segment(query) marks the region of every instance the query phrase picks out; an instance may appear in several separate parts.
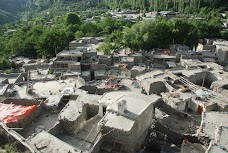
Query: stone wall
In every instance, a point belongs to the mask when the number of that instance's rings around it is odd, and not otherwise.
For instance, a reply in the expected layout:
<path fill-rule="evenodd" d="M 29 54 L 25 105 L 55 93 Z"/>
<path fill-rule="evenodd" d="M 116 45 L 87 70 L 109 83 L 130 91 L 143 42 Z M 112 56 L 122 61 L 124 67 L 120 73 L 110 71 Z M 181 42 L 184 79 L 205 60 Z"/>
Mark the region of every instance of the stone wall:
<path fill-rule="evenodd" d="M 217 78 L 213 73 L 209 72 L 208 72 L 204 81 L 204 87 L 210 88 L 212 83 L 217 80 L 219 80 Z"/>
<path fill-rule="evenodd" d="M 91 71 L 84 71 L 81 73 L 81 77 L 86 81 L 91 81 Z"/>
<path fill-rule="evenodd" d="M 87 114 L 85 105 L 83 104 L 79 101 L 70 101 L 64 108 L 60 113 L 59 116 L 60 123 L 65 131 L 70 135 L 77 135 L 77 134 L 83 127 L 85 123 L 87 118 Z"/>
<path fill-rule="evenodd" d="M 137 64 L 142 63 L 142 55 L 135 55 L 131 56 L 134 57 L 134 64 Z"/>
<path fill-rule="evenodd" d="M 9 84 L 9 82 L 7 78 L 3 80 L 2 79 L 0 83 L 3 84 Z"/>
<path fill-rule="evenodd" d="M 196 51 L 209 50 L 214 52 L 216 50 L 216 46 L 214 45 L 204 45 L 199 43 L 197 47 Z"/>
<path fill-rule="evenodd" d="M 219 110 L 219 108 L 217 104 L 218 103 L 214 103 L 210 105 L 207 105 L 205 109 L 207 109 L 204 111 L 214 111 Z M 221 111 L 223 111 L 222 109 Z"/>
<path fill-rule="evenodd" d="M 30 70 L 44 69 L 48 69 L 50 65 L 49 63 L 45 63 L 37 64 L 39 63 L 36 63 L 32 64 L 28 64 L 23 66 L 23 68 L 24 68 L 26 72 Z"/>
<path fill-rule="evenodd" d="M 188 104 L 188 108 L 193 111 L 196 112 L 197 112 L 199 104 L 196 103 L 192 100 L 190 100 Z"/>
<path fill-rule="evenodd" d="M 111 57 L 107 58 L 105 58 L 99 57 L 99 64 L 104 64 L 110 66 L 112 63 L 112 58 Z"/>
<path fill-rule="evenodd" d="M 97 87 L 96 86 L 86 85 L 79 88 L 80 89 L 87 91 L 88 91 L 89 94 L 95 94 L 97 89 Z"/>
<path fill-rule="evenodd" d="M 85 104 L 87 115 L 87 120 L 97 115 L 98 115 L 99 110 L 99 106 L 98 105 L 86 104 Z"/>
<path fill-rule="evenodd" d="M 56 137 L 58 137 L 58 136 L 62 130 L 62 126 L 61 126 L 60 122 L 56 122 L 56 123 L 51 129 L 50 128 L 48 132 Z"/>
<path fill-rule="evenodd" d="M 105 64 L 91 64 L 90 67 L 91 72 L 92 71 L 99 70 L 105 70 L 109 67 Z"/>
<path fill-rule="evenodd" d="M 71 70 L 76 70 L 80 72 L 81 72 L 81 65 L 79 64 L 71 64 L 70 67 Z"/>
<path fill-rule="evenodd" d="M 187 78 L 189 81 L 193 83 L 198 85 L 202 85 L 203 81 L 203 79 L 204 81 L 207 75 L 207 72 L 202 72 L 194 74 Z"/>
<path fill-rule="evenodd" d="M 41 102 L 37 100 L 23 99 L 11 98 L 7 98 L 3 101 L 1 102 L 7 104 L 8 104 L 12 103 L 16 105 L 30 106 L 33 105 L 39 105 Z"/>
<path fill-rule="evenodd" d="M 10 144 L 14 144 L 17 150 L 17 152 L 29 152 L 33 153 L 37 151 L 36 149 L 32 147 L 27 143 L 23 137 L 13 130 L 9 130 L 7 126 L 3 123 L 0 120 L 0 147 L 2 147 L 2 145 Z"/>
<path fill-rule="evenodd" d="M 131 70 L 131 78 L 135 78 L 137 76 L 146 72 L 146 67 L 137 67 L 139 68 L 135 67 L 137 68 L 133 67 Z"/>
<path fill-rule="evenodd" d="M 102 95 L 107 92 L 114 91 L 114 89 L 112 88 L 97 88 L 96 93 L 94 94 L 101 95 Z"/>
<path fill-rule="evenodd" d="M 151 62 L 154 61 L 154 55 L 150 55 L 149 58 L 150 59 L 143 57 L 142 58 L 142 62 L 147 66 L 151 65 Z"/>
<path fill-rule="evenodd" d="M 18 77 L 15 82 L 15 84 L 20 83 L 26 81 L 27 81 L 28 73 L 26 71 L 25 73 L 21 73 Z"/>
<path fill-rule="evenodd" d="M 127 62 L 126 64 L 129 64 L 127 66 L 128 69 L 131 69 L 134 66 L 134 62 Z M 125 63 L 124 63 L 125 64 Z"/>
<path fill-rule="evenodd" d="M 228 60 L 228 51 L 227 50 L 223 51 L 225 50 L 218 50 L 217 53 L 218 60 L 222 62 L 227 62 Z"/>
<path fill-rule="evenodd" d="M 43 104 L 44 103 L 40 103 L 35 110 L 26 116 L 20 119 L 16 122 L 12 122 L 7 124 L 8 127 L 19 128 L 26 128 L 31 122 L 36 120 L 37 117 L 39 117 L 43 110 L 44 109 Z M 29 105 L 30 104 L 26 103 L 26 101 L 24 101 L 25 105 Z"/>
<path fill-rule="evenodd" d="M 4 100 L 5 98 L 5 96 L 4 95 L 0 95 L 0 102 Z"/>
<path fill-rule="evenodd" d="M 189 81 L 197 85 L 202 86 L 202 85 L 207 88 L 211 88 L 210 87 L 212 83 L 213 82 L 217 80 L 218 80 L 216 76 L 212 73 L 210 72 L 205 71 L 203 72 L 194 74 L 187 78 Z"/>
<path fill-rule="evenodd" d="M 95 73 L 94 74 L 95 80 L 104 80 L 108 78 L 108 76 L 106 72 L 106 70 L 97 70 L 93 72 Z"/>
<path fill-rule="evenodd" d="M 196 143 L 200 143 L 200 139 L 199 141 L 198 137 L 190 135 L 184 135 L 175 131 L 174 131 L 168 127 L 165 126 L 159 122 L 156 122 L 155 124 L 155 128 L 154 128 L 155 130 L 167 135 L 168 139 L 168 143 L 169 142 L 176 144 L 180 144 L 182 143 L 184 139 L 188 139 L 191 142 Z"/>
<path fill-rule="evenodd" d="M 97 140 L 93 147 L 93 151 L 92 149 L 91 153 L 101 153 L 101 146 L 104 141 L 104 140 L 103 136 L 97 143 Z"/>
<path fill-rule="evenodd" d="M 6 74 L 2 73 L 1 75 L 0 73 L 0 77 L 9 78 L 15 78 L 15 82 L 12 84 L 20 83 L 18 82 L 22 82 L 27 79 L 27 73 L 16 73 Z M 24 76 L 24 80 L 23 78 Z"/>
<path fill-rule="evenodd" d="M 153 109 L 154 107 L 152 103 L 140 116 L 138 116 L 131 130 L 130 131 L 126 131 L 119 129 L 114 129 L 114 130 L 111 127 L 104 127 L 104 131 L 101 131 L 105 133 L 106 133 L 112 130 L 114 131 L 110 132 L 105 138 L 105 141 L 110 142 L 108 143 L 118 142 L 122 144 L 122 151 L 124 151 L 128 153 L 133 153 L 140 148 L 141 145 L 145 139 L 149 128 L 152 122 L 153 115 L 154 113 Z"/>
<path fill-rule="evenodd" d="M 166 103 L 162 100 L 161 100 L 155 104 L 155 107 L 159 109 L 160 110 L 161 110 L 167 114 L 175 114 L 176 116 L 177 112 L 178 114 L 179 112 L 182 117 L 182 112 L 180 112 L 176 109 L 172 107 Z"/>
<path fill-rule="evenodd" d="M 150 86 L 149 94 L 159 94 L 166 91 L 166 87 L 163 82 L 159 81 L 157 82 L 151 83 Z"/>
<path fill-rule="evenodd" d="M 89 58 L 96 57 L 97 56 L 97 52 L 84 52 L 83 55 L 86 59 L 91 59 Z"/>
<path fill-rule="evenodd" d="M 146 93 L 148 96 L 150 93 L 150 83 L 146 81 L 142 81 L 141 83 L 142 89 L 143 87 L 142 93 Z"/>

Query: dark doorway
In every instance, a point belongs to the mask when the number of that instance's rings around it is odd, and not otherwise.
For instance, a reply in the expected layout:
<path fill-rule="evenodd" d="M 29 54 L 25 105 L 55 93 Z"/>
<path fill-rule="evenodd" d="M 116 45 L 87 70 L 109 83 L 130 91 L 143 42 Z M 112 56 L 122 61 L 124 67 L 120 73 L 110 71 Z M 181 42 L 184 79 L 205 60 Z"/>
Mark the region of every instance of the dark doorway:
<path fill-rule="evenodd" d="M 103 115 L 107 114 L 106 113 L 106 107 L 103 107 Z"/>
<path fill-rule="evenodd" d="M 118 142 L 114 142 L 113 151 L 120 152 L 121 152 L 122 144 Z"/>

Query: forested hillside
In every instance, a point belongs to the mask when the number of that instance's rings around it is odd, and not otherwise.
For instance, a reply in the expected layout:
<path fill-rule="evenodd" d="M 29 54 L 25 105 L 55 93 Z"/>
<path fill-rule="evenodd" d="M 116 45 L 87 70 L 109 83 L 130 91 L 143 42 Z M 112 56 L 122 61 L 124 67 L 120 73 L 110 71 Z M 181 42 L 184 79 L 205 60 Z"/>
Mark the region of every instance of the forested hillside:
<path fill-rule="evenodd" d="M 26 9 L 27 1 L 28 0 L 1 0 L 0 3 L 0 24 L 3 23 L 9 22 L 14 20 L 17 19 L 18 19 L 18 14 L 22 11 Z"/>
<path fill-rule="evenodd" d="M 176 11 L 189 13 L 193 13 L 199 9 L 201 7 L 205 7 L 205 6 L 213 8 L 219 8 L 221 7 L 225 9 L 226 8 L 227 10 L 228 5 L 228 1 L 226 0 L 100 0 L 100 4 L 104 4 L 103 5 L 112 9 L 117 9 L 115 8 L 124 9 L 130 9 L 149 10 L 153 10 L 157 11 L 162 10 L 171 10 Z"/>
<path fill-rule="evenodd" d="M 18 20 L 22 19 L 20 18 L 23 17 L 27 18 L 31 17 L 34 14 L 38 13 L 40 11 L 54 7 L 51 5 L 58 5 L 60 6 L 62 0 L 1 0 L 0 3 L 0 24 Z"/>
<path fill-rule="evenodd" d="M 14 21 L 21 20 L 25 21 L 31 19 L 35 17 L 42 17 L 46 14 L 53 15 L 61 15 L 69 11 L 77 11 L 86 10 L 86 9 L 97 5 L 97 1 L 91 0 L 0 0 L 0 24 L 1 24 Z"/>
<path fill-rule="evenodd" d="M 85 10 L 89 8 L 110 9 L 114 10 L 117 9 L 135 9 L 143 11 L 151 11 L 156 10 L 154 11 L 165 10 L 170 10 L 188 13 L 194 13 L 198 11 L 202 7 L 220 8 L 222 10 L 227 10 L 228 6 L 227 0 L 0 0 L 0 24 L 18 20 L 28 20 L 35 17 L 41 17 L 47 13 L 51 14 L 56 15 L 62 14 L 67 11 L 80 11 Z"/>

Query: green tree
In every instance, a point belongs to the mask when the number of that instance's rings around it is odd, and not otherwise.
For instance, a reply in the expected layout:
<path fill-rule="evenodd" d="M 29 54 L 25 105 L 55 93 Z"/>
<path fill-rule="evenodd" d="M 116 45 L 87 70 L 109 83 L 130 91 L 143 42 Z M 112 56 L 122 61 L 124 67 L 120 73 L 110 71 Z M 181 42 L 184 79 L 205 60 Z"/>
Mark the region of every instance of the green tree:
<path fill-rule="evenodd" d="M 226 40 L 228 40 L 228 30 L 225 30 L 221 32 L 221 37 Z"/>
<path fill-rule="evenodd" d="M 222 25 L 220 20 L 217 18 L 213 18 L 215 19 L 212 19 L 208 21 L 202 21 L 194 20 L 191 22 L 198 30 L 200 39 L 201 38 L 220 38 L 221 36 L 221 32 L 222 28 L 221 25 Z"/>
<path fill-rule="evenodd" d="M 82 38 L 84 35 L 85 34 L 81 31 L 76 31 L 75 34 L 75 38 L 78 39 Z"/>
<path fill-rule="evenodd" d="M 112 50 L 115 49 L 114 45 L 113 44 L 108 42 L 109 43 L 106 43 L 98 47 L 97 50 L 100 51 L 104 53 L 104 55 L 111 55 Z"/>
<path fill-rule="evenodd" d="M 112 34 L 105 37 L 105 42 L 112 43 L 113 43 L 119 48 L 121 48 L 123 45 L 123 40 L 122 42 L 123 38 L 123 33 L 119 30 L 114 30 L 116 31 L 112 32 Z"/>
<path fill-rule="evenodd" d="M 102 30 L 107 34 L 111 34 L 114 30 L 120 29 L 123 24 L 120 22 L 122 21 L 109 17 L 105 18 L 104 20 L 97 24 L 98 28 Z"/>
<path fill-rule="evenodd" d="M 39 55 L 44 55 L 48 57 L 53 57 L 57 53 L 66 47 L 68 42 L 67 39 L 66 32 L 60 29 L 54 28 L 47 28 L 44 32 L 40 37 L 39 39 L 36 47 L 38 50 Z"/>
<path fill-rule="evenodd" d="M 65 16 L 65 24 L 68 25 L 72 24 L 72 25 L 76 24 L 80 24 L 80 18 L 74 13 L 71 12 L 69 13 Z"/>
<path fill-rule="evenodd" d="M 128 47 L 135 51 L 140 49 L 142 47 L 143 41 L 142 43 L 143 38 L 141 33 L 140 32 L 139 26 L 141 25 L 138 24 L 136 24 L 131 27 L 133 28 L 130 28 L 126 27 L 123 32 L 123 43 L 125 47 Z"/>
<path fill-rule="evenodd" d="M 91 22 L 85 22 L 81 24 L 80 29 L 86 36 L 97 36 L 95 35 L 99 32 L 97 26 L 97 25 Z"/>
<path fill-rule="evenodd" d="M 188 47 L 193 47 L 197 45 L 199 37 L 199 33 L 196 27 L 192 24 L 187 21 L 188 20 L 182 19 L 176 19 L 172 21 L 172 23 L 173 41 L 178 44 L 184 44 L 190 46 Z"/>
<path fill-rule="evenodd" d="M 130 28 L 125 28 L 123 32 L 123 42 L 125 47 L 129 47 L 133 50 L 150 50 L 154 48 L 168 48 L 170 44 L 174 43 L 173 42 L 181 44 L 185 44 L 191 47 L 195 46 L 197 44 L 199 36 L 197 28 L 186 20 L 181 19 L 175 20 L 159 19 L 155 21 L 145 21 L 134 25 Z"/>
<path fill-rule="evenodd" d="M 10 69 L 12 65 L 10 61 L 5 57 L 1 57 L 3 58 L 0 58 L 0 69 L 3 70 Z"/>
<path fill-rule="evenodd" d="M 172 40 L 171 36 L 172 32 L 168 23 L 168 21 L 162 20 L 158 20 L 156 21 L 146 21 L 133 25 L 132 28 L 125 28 L 124 31 L 123 37 L 123 41 L 126 47 L 128 47 L 134 50 L 138 50 L 140 49 L 145 50 L 149 50 L 155 48 L 166 48 L 172 41 L 170 40 Z"/>

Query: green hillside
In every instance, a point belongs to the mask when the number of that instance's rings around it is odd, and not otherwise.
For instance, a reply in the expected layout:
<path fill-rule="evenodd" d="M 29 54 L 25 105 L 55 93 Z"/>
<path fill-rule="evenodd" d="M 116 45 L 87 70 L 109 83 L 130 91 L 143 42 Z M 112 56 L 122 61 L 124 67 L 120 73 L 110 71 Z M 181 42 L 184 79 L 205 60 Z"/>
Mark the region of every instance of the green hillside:
<path fill-rule="evenodd" d="M 1 0 L 0 3 L 0 24 L 1 24 L 13 21 L 22 20 L 28 20 L 35 17 L 42 17 L 46 14 L 53 15 L 61 15 L 69 11 L 80 11 L 85 10 L 88 8 L 94 7 L 97 5 L 96 1 L 90 0 Z"/>
<path fill-rule="evenodd" d="M 107 8 L 105 9 L 110 9 L 114 10 L 118 8 L 119 9 L 134 9 L 148 11 L 170 10 L 188 13 L 194 13 L 200 10 L 198 9 L 206 6 L 210 8 L 218 8 L 222 10 L 228 10 L 228 5 L 227 0 L 0 0 L 0 24 L 18 20 L 28 20 L 35 17 L 41 17 L 46 14 L 53 15 L 60 15 L 66 12 L 71 11 L 81 11 L 89 9 L 87 8 L 98 9 L 96 8 L 102 9 Z"/>
<path fill-rule="evenodd" d="M 148 10 L 153 11 L 153 10 L 157 11 L 162 10 L 169 10 L 182 12 L 193 13 L 196 11 L 198 11 L 200 7 L 205 7 L 205 6 L 213 8 L 218 8 L 222 7 L 223 9 L 227 9 L 228 7 L 228 5 L 227 0 L 100 0 L 100 3 L 104 6 L 111 9 L 131 9 Z"/>
<path fill-rule="evenodd" d="M 18 19 L 20 12 L 24 10 L 25 8 L 26 10 L 26 0 L 1 0 L 0 3 L 0 24 L 3 23 L 9 22 Z"/>

